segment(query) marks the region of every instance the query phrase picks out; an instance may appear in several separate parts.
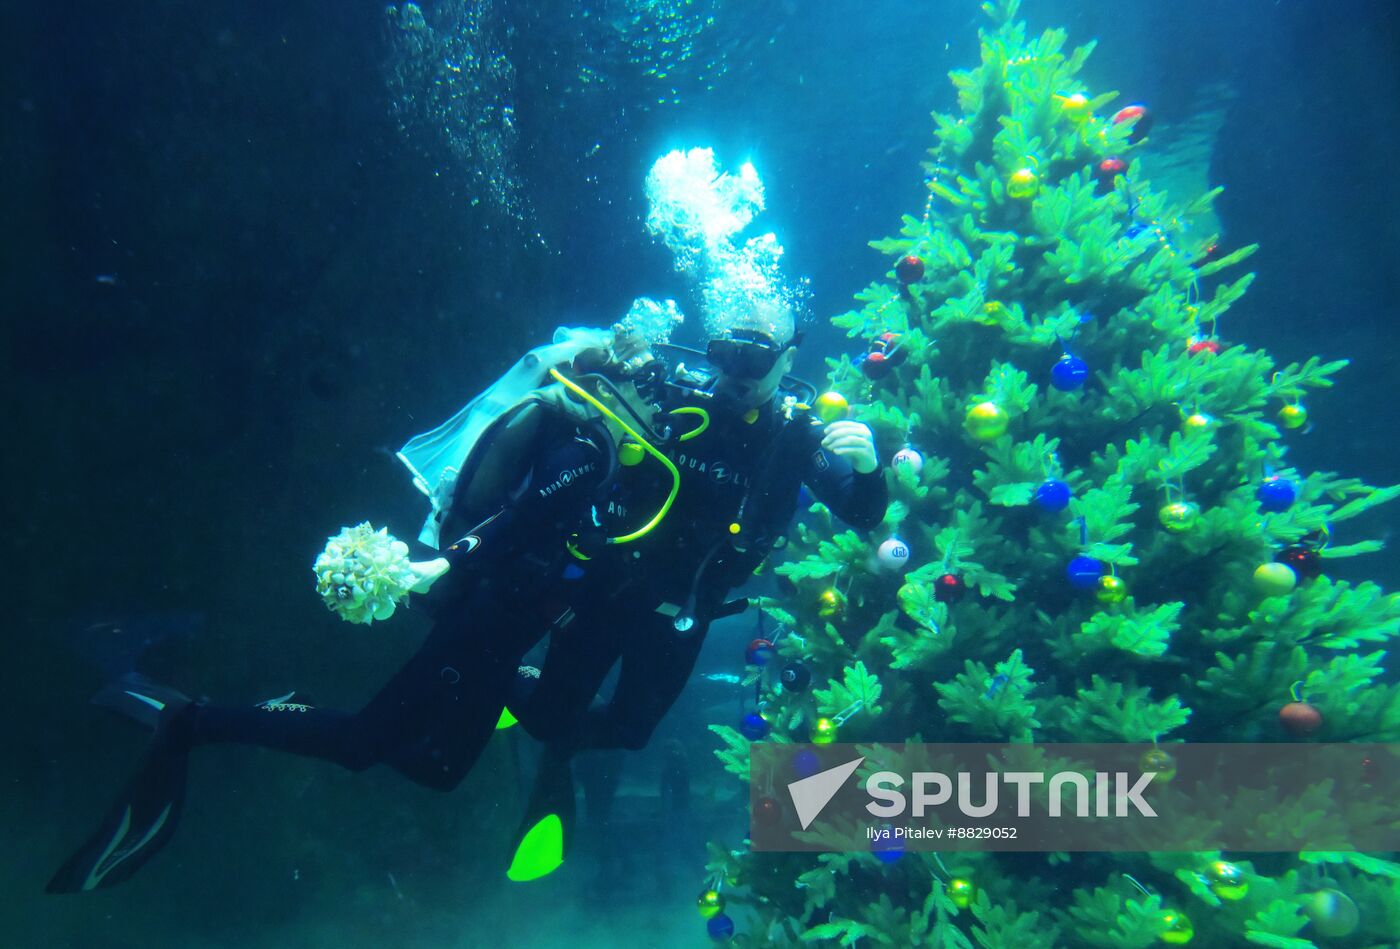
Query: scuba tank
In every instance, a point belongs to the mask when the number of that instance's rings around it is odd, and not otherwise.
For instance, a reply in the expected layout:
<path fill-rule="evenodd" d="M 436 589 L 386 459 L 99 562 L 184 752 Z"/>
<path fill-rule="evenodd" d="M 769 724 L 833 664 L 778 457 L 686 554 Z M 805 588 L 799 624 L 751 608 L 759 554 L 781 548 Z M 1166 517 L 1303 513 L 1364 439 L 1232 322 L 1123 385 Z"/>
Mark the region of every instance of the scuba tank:
<path fill-rule="evenodd" d="M 649 443 L 653 406 L 648 405 L 628 376 L 645 376 L 651 355 L 633 346 L 629 354 L 612 330 L 560 327 L 549 344 L 530 350 L 497 380 L 441 425 L 410 439 L 395 455 L 409 470 L 416 488 L 429 499 L 430 511 L 418 539 L 435 550 L 441 545 L 443 528 L 449 521 L 484 517 L 494 512 L 516 478 L 541 422 L 540 409 L 552 409 L 582 425 L 595 424 L 607 430 L 615 442 L 634 441 L 658 458 L 665 459 Z M 577 366 L 586 373 L 577 383 L 560 372 Z"/>

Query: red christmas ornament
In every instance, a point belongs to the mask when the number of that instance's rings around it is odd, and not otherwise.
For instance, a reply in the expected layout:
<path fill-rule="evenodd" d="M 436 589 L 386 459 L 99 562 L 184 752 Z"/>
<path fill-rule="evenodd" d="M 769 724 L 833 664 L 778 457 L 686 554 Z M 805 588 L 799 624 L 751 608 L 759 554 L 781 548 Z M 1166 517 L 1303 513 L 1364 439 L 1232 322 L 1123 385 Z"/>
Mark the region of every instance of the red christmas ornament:
<path fill-rule="evenodd" d="M 1114 156 L 1103 159 L 1095 167 L 1095 176 L 1097 180 L 1098 190 L 1101 194 L 1112 190 L 1116 175 L 1126 174 L 1127 164 L 1122 158 Z"/>
<path fill-rule="evenodd" d="M 745 652 L 746 662 L 751 665 L 764 665 L 776 655 L 774 644 L 766 638 L 755 638 L 748 645 Z"/>
<path fill-rule="evenodd" d="M 890 361 L 883 352 L 876 351 L 868 353 L 860 362 L 862 373 L 871 380 L 882 378 L 887 375 L 892 366 Z"/>
<path fill-rule="evenodd" d="M 1213 241 L 1205 247 L 1202 251 L 1198 262 L 1209 262 L 1217 259 L 1220 255 L 1220 245 Z"/>
<path fill-rule="evenodd" d="M 1322 571 L 1321 559 L 1317 551 L 1300 545 L 1292 545 L 1285 548 L 1276 555 L 1276 561 L 1288 565 L 1300 579 L 1313 579 L 1320 575 Z"/>
<path fill-rule="evenodd" d="M 925 263 L 920 257 L 911 254 L 900 259 L 895 266 L 896 275 L 900 282 L 906 286 L 922 279 L 925 272 Z"/>
<path fill-rule="evenodd" d="M 892 365 L 898 365 L 902 363 L 907 355 L 900 345 L 900 335 L 892 332 L 885 332 L 872 341 L 871 348 L 872 355 L 875 351 L 881 352 Z"/>
<path fill-rule="evenodd" d="M 1136 119 L 1136 123 L 1128 139 L 1129 143 L 1136 143 L 1146 136 L 1153 122 L 1153 117 L 1147 108 L 1141 104 L 1134 104 L 1121 109 L 1112 116 L 1111 121 L 1116 125 Z"/>
<path fill-rule="evenodd" d="M 1221 352 L 1222 346 L 1217 340 L 1208 338 L 1193 338 L 1188 342 L 1188 352 L 1194 356 L 1203 352 L 1214 354 Z"/>
<path fill-rule="evenodd" d="M 1321 712 L 1315 707 L 1305 702 L 1294 701 L 1284 705 L 1279 712 L 1279 720 L 1281 725 L 1291 734 L 1295 737 L 1305 737 L 1315 732 L 1321 727 L 1323 720 Z"/>
<path fill-rule="evenodd" d="M 778 801 L 769 795 L 759 799 L 754 812 L 754 817 L 756 821 L 766 824 L 776 823 L 781 817 L 781 807 Z"/>
<path fill-rule="evenodd" d="M 952 573 L 940 575 L 934 582 L 934 592 L 935 598 L 938 602 L 953 603 L 960 601 L 966 593 L 966 585 L 963 579 Z"/>

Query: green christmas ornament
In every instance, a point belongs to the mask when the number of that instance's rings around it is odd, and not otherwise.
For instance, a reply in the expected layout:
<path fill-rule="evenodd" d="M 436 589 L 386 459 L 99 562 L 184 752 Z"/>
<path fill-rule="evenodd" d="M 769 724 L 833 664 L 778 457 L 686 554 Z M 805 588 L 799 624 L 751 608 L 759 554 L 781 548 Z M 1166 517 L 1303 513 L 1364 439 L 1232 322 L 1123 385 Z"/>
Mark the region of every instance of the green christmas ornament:
<path fill-rule="evenodd" d="M 1206 876 L 1211 889 L 1221 900 L 1236 901 L 1242 899 L 1247 895 L 1249 886 L 1242 870 L 1236 865 L 1227 861 L 1219 860 L 1210 863 L 1207 869 Z"/>
<path fill-rule="evenodd" d="M 1286 429 L 1295 430 L 1301 428 L 1307 423 L 1308 417 L 1306 409 L 1299 403 L 1291 403 L 1280 409 L 1277 416 L 1282 426 Z"/>
<path fill-rule="evenodd" d="M 829 391 L 818 396 L 814 407 L 815 413 L 823 422 L 828 423 L 846 418 L 849 412 L 849 403 L 841 393 L 834 391 Z"/>
<path fill-rule="evenodd" d="M 1154 747 L 1142 755 L 1139 762 L 1141 770 L 1145 773 L 1155 773 L 1159 781 L 1168 782 L 1175 776 L 1177 769 L 1174 757 L 1160 747 Z"/>
<path fill-rule="evenodd" d="M 1353 933 L 1359 925 L 1360 919 L 1359 911 L 1352 899 L 1341 891 L 1333 888 L 1325 888 L 1312 893 L 1303 905 L 1304 911 L 1312 921 L 1313 933 L 1329 938 L 1343 938 Z"/>
<path fill-rule="evenodd" d="M 1076 125 L 1082 124 L 1091 117 L 1091 101 L 1083 92 L 1066 95 L 1059 95 L 1055 97 L 1059 104 L 1062 114 L 1072 123 Z"/>
<path fill-rule="evenodd" d="M 1185 914 L 1173 909 L 1164 909 L 1157 917 L 1160 928 L 1158 938 L 1165 943 L 1175 945 L 1184 945 L 1190 943 L 1195 934 L 1194 927 L 1190 920 Z"/>
<path fill-rule="evenodd" d="M 1197 412 L 1186 417 L 1183 421 L 1182 426 L 1184 431 L 1206 433 L 1213 431 L 1217 424 L 1216 419 L 1208 414 Z"/>
<path fill-rule="evenodd" d="M 723 896 L 715 889 L 710 888 L 703 891 L 697 899 L 697 909 L 702 917 L 708 919 L 718 914 L 724 909 L 725 903 Z"/>
<path fill-rule="evenodd" d="M 840 591 L 834 588 L 827 588 L 818 595 L 818 614 L 824 618 L 839 618 L 844 612 L 846 605 L 846 598 Z"/>
<path fill-rule="evenodd" d="M 836 740 L 838 733 L 838 726 L 832 719 L 825 717 L 820 717 L 813 724 L 810 737 L 811 743 L 821 745 L 831 744 Z"/>
<path fill-rule="evenodd" d="M 1294 589 L 1297 583 L 1297 575 L 1287 564 L 1271 562 L 1259 565 L 1253 573 L 1253 584 L 1256 592 L 1265 597 L 1286 595 Z"/>
<path fill-rule="evenodd" d="M 1171 533 L 1181 533 L 1188 532 L 1196 526 L 1200 518 L 1200 507 L 1192 502 L 1178 501 L 1163 505 L 1159 510 L 1158 514 L 1160 523 Z"/>
<path fill-rule="evenodd" d="M 977 890 L 975 884 L 967 878 L 953 877 L 947 885 L 947 894 L 954 905 L 961 909 L 966 909 L 975 901 Z"/>
<path fill-rule="evenodd" d="M 1115 575 L 1103 575 L 1099 580 L 1096 593 L 1098 601 L 1107 605 L 1122 603 L 1128 596 L 1127 583 Z"/>
<path fill-rule="evenodd" d="M 1040 179 L 1034 169 L 1029 167 L 1022 167 L 1013 172 L 1008 178 L 1006 187 L 1007 195 L 1015 200 L 1028 200 L 1034 197 L 1040 187 Z"/>
<path fill-rule="evenodd" d="M 973 439 L 980 442 L 994 441 L 1006 432 L 1009 424 L 1009 417 L 1005 410 L 995 402 L 988 401 L 972 406 L 967 412 L 964 422 L 964 428 Z"/>

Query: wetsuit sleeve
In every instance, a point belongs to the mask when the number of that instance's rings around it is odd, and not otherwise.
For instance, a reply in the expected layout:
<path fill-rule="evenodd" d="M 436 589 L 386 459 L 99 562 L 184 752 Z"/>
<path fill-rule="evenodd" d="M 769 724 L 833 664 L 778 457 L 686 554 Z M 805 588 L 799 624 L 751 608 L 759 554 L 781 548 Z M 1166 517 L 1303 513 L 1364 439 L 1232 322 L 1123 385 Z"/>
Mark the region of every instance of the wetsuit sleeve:
<path fill-rule="evenodd" d="M 455 567 L 485 565 L 540 551 L 557 550 L 569 534 L 590 523 L 589 513 L 596 489 L 608 472 L 605 435 L 569 426 L 550 426 L 537 441 L 520 481 L 509 493 L 500 510 L 449 543 L 443 553 Z"/>
<path fill-rule="evenodd" d="M 827 505 L 838 518 L 851 526 L 861 530 L 872 530 L 884 519 L 889 496 L 882 466 L 867 474 L 857 473 L 846 459 L 825 450 L 820 445 L 826 427 L 813 421 L 802 435 L 805 468 L 803 479 L 818 500 Z"/>

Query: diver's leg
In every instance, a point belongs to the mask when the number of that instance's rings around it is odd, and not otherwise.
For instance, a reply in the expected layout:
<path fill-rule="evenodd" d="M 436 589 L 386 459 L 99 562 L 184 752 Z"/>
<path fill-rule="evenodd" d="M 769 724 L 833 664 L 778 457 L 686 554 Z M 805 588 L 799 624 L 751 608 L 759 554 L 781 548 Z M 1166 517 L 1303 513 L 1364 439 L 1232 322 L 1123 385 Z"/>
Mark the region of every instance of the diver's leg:
<path fill-rule="evenodd" d="M 707 632 L 707 624 L 699 623 L 684 635 L 675 630 L 669 617 L 658 614 L 648 614 L 622 623 L 624 638 L 621 657 L 621 670 L 616 689 L 609 703 L 592 711 L 589 720 L 589 733 L 585 743 L 587 747 L 641 749 L 647 744 L 655 728 L 674 703 L 688 681 Z"/>
<path fill-rule="evenodd" d="M 512 709 L 529 735 L 537 740 L 561 748 L 574 748 L 585 740 L 588 711 L 606 676 L 621 654 L 623 638 L 622 626 L 613 616 L 577 615 L 567 624 L 552 630 L 540 677 L 527 697 Z"/>
<path fill-rule="evenodd" d="M 529 735 L 545 743 L 527 805 L 516 835 L 516 842 L 507 878 L 521 882 L 548 875 L 563 862 L 573 838 L 576 803 L 571 761 L 574 750 L 585 738 L 589 708 L 597 692 L 620 653 L 622 633 L 611 617 L 585 613 L 567 624 L 552 630 L 544 664 L 533 690 L 512 708 Z"/>
<path fill-rule="evenodd" d="M 201 705 L 194 710 L 193 744 L 243 743 L 324 759 L 357 771 L 378 763 L 386 763 L 420 784 L 444 790 L 455 786 L 468 772 L 494 731 L 520 656 L 543 633 L 539 627 L 490 598 L 479 597 L 441 616 L 422 646 L 365 707 L 355 714 L 291 703 L 233 706 Z"/>
<path fill-rule="evenodd" d="M 171 690 L 137 677 L 123 678 L 98 695 L 98 703 L 155 727 L 154 735 L 142 762 L 92 836 L 62 866 L 48 884 L 49 893 L 76 892 L 112 885 L 132 875 L 171 838 L 183 803 L 188 754 L 194 745 L 227 742 L 251 744 L 324 759 L 358 770 L 383 761 L 419 783 L 444 790 L 455 786 L 472 766 L 493 731 L 520 655 L 543 628 L 492 599 L 483 599 L 472 609 L 455 609 L 436 624 L 422 647 L 360 713 L 352 714 L 285 702 L 239 707 L 200 705 Z"/>

